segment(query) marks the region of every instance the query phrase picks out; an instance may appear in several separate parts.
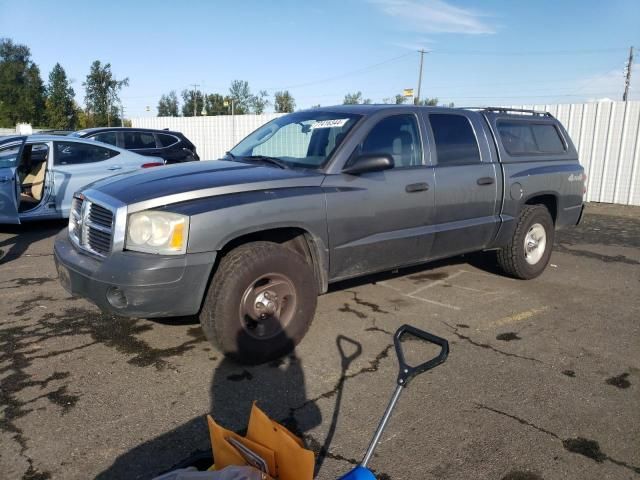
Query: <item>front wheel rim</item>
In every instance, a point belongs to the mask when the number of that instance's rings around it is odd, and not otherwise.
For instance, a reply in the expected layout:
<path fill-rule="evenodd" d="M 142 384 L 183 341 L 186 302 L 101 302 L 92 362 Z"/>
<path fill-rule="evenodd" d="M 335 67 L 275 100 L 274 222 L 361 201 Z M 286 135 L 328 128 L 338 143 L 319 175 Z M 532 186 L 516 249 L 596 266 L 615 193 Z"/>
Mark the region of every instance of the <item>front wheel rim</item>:
<path fill-rule="evenodd" d="M 534 223 L 529 229 L 526 235 L 525 234 L 524 245 L 525 259 L 528 264 L 533 265 L 537 264 L 541 259 L 546 251 L 547 237 L 545 228 L 539 223 Z"/>
<path fill-rule="evenodd" d="M 260 340 L 267 340 L 276 336 L 288 326 L 292 319 L 297 307 L 297 293 L 292 281 L 286 275 L 277 273 L 269 273 L 256 278 L 246 289 L 241 298 L 239 311 L 240 323 L 243 329 L 250 337 Z"/>

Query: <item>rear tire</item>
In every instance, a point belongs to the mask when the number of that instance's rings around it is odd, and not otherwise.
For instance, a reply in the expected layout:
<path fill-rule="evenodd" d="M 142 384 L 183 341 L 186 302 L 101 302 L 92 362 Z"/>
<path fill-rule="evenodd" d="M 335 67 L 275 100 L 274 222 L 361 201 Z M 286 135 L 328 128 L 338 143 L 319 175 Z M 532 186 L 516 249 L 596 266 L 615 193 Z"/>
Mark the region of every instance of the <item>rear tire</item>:
<path fill-rule="evenodd" d="M 510 276 L 520 279 L 531 279 L 540 275 L 545 269 L 550 259 L 555 233 L 553 220 L 547 208 L 542 205 L 525 205 L 521 210 L 513 236 L 508 245 L 499 250 L 497 254 L 498 264 L 503 272 Z"/>
<path fill-rule="evenodd" d="M 225 354 L 242 363 L 255 364 L 266 362 L 289 353 L 304 337 L 314 317 L 318 293 L 317 283 L 312 268 L 301 255 L 279 244 L 261 241 L 243 245 L 233 250 L 222 259 L 210 285 L 200 316 L 200 322 L 207 338 Z"/>

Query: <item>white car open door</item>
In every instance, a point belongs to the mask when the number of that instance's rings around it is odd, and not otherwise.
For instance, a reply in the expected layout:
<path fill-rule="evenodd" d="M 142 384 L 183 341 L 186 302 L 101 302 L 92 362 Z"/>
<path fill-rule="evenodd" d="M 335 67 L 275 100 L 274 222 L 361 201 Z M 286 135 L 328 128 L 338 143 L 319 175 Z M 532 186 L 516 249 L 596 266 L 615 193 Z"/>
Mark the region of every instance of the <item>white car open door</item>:
<path fill-rule="evenodd" d="M 19 224 L 20 222 L 18 210 L 19 206 L 19 180 L 17 177 L 17 171 L 22 155 L 23 149 L 27 136 L 11 136 L 13 137 L 0 138 L 0 224 Z"/>

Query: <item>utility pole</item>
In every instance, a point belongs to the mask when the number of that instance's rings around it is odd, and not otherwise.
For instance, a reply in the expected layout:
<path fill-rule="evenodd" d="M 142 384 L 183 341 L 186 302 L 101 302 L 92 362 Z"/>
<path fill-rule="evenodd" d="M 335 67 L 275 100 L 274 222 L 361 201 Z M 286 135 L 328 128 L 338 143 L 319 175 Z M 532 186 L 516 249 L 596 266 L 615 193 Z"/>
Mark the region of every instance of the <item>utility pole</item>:
<path fill-rule="evenodd" d="M 418 51 L 420 54 L 420 61 L 419 76 L 417 92 L 417 96 L 415 97 L 414 102 L 415 104 L 419 104 L 420 98 L 421 88 L 423 69 L 423 64 L 424 54 L 427 52 L 423 49 L 422 49 Z"/>
<path fill-rule="evenodd" d="M 632 45 L 630 48 L 628 62 L 626 71 L 625 82 L 625 88 L 622 100 L 626 102 L 628 99 L 628 95 L 630 86 L 632 69 L 633 59 L 634 48 Z"/>
<path fill-rule="evenodd" d="M 197 97 L 199 84 L 192 84 L 190 85 L 194 87 L 194 97 L 193 95 L 194 101 L 194 112 L 193 117 L 197 116 Z"/>
<path fill-rule="evenodd" d="M 121 127 L 124 127 L 124 108 L 122 104 L 120 105 L 121 117 Z"/>

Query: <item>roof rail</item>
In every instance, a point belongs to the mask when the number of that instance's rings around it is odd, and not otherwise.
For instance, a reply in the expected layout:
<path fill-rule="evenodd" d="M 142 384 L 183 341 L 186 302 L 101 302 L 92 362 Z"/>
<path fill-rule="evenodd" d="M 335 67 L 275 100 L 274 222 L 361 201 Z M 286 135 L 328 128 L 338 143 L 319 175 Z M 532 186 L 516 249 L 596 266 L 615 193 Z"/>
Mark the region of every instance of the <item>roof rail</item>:
<path fill-rule="evenodd" d="M 521 109 L 505 107 L 472 107 L 467 109 L 482 111 L 482 112 L 505 113 L 510 113 L 529 114 L 535 116 L 540 116 L 549 117 L 553 118 L 552 114 L 548 112 L 526 109 Z"/>

